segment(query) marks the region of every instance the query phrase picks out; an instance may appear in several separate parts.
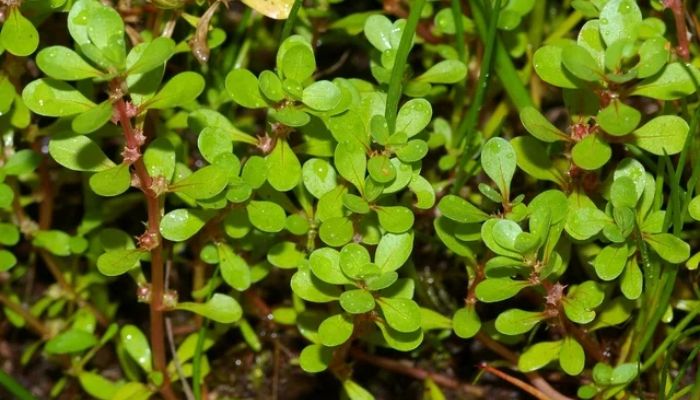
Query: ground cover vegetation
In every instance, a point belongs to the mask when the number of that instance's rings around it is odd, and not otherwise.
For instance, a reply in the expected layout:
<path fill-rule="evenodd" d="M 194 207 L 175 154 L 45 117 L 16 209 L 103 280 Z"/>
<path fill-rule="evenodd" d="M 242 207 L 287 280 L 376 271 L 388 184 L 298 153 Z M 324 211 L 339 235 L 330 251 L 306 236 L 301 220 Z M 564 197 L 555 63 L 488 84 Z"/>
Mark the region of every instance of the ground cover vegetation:
<path fill-rule="evenodd" d="M 213 0 L 0 0 L 0 66 L 0 397 L 78 399 L 471 399 L 475 398 L 700 399 L 699 343 L 700 185 L 698 3 L 678 0 L 434 0 Z"/>

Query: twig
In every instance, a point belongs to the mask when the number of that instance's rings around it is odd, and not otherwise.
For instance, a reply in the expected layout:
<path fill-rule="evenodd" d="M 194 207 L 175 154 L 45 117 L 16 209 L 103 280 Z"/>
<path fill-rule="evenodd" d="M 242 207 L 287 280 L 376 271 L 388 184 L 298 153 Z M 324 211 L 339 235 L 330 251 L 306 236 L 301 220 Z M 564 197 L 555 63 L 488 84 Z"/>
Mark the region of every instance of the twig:
<path fill-rule="evenodd" d="M 528 393 L 534 397 L 540 400 L 551 400 L 551 398 L 544 393 L 539 390 L 531 385 L 521 380 L 511 376 L 485 363 L 483 363 L 478 367 L 506 381 Z"/>
<path fill-rule="evenodd" d="M 518 356 L 500 343 L 495 341 L 483 332 L 480 332 L 474 337 L 488 348 L 498 354 L 513 365 L 517 365 L 518 360 Z M 554 400 L 571 400 L 570 398 L 561 394 L 548 383 L 542 376 L 535 372 L 530 372 L 525 374 L 532 385 L 542 392 L 549 396 L 548 398 Z"/>
<path fill-rule="evenodd" d="M 477 397 L 482 397 L 487 393 L 483 388 L 473 385 L 464 383 L 445 375 L 428 371 L 414 366 L 407 363 L 391 359 L 369 354 L 355 348 L 350 351 L 351 356 L 356 359 L 391 371 L 412 377 L 419 380 L 431 379 L 437 384 L 444 387 L 455 390 L 459 390 Z"/>

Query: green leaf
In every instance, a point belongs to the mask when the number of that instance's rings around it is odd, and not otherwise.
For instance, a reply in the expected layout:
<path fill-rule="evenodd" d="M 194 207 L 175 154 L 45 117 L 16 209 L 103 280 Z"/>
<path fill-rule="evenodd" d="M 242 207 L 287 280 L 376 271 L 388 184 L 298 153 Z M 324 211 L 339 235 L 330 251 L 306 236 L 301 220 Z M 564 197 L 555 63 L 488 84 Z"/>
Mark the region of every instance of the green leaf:
<path fill-rule="evenodd" d="M 32 243 L 35 246 L 47 249 L 50 252 L 55 255 L 62 256 L 67 256 L 71 255 L 71 248 L 70 244 L 71 238 L 67 233 L 59 230 L 42 230 L 34 233 Z"/>
<path fill-rule="evenodd" d="M 539 180 L 546 180 L 551 181 L 563 186 L 565 180 L 560 171 L 555 168 L 550 158 L 546 156 L 547 152 L 544 146 L 535 138 L 528 136 L 519 136 L 512 139 L 510 143 L 516 155 L 516 159 L 518 167 L 531 176 Z"/>
<path fill-rule="evenodd" d="M 343 273 L 340 267 L 339 252 L 331 248 L 323 247 L 312 252 L 309 258 L 309 263 L 311 270 L 316 277 L 327 283 L 339 285 L 352 283 Z"/>
<path fill-rule="evenodd" d="M 399 269 L 409 258 L 413 248 L 413 242 L 414 236 L 412 232 L 407 232 L 398 234 L 388 233 L 382 236 L 376 249 L 375 256 L 375 262 L 383 272 L 395 271 Z"/>
<path fill-rule="evenodd" d="M 253 73 L 246 69 L 234 69 L 226 76 L 225 85 L 227 91 L 235 102 L 244 107 L 249 108 L 262 108 L 267 106 L 267 102 L 263 98 L 260 93 L 257 79 Z"/>
<path fill-rule="evenodd" d="M 116 166 L 102 151 L 96 143 L 86 136 L 69 136 L 60 138 L 52 138 L 49 144 L 49 154 L 61 165 L 69 169 L 77 171 L 90 171 L 95 172 L 107 170 Z"/>
<path fill-rule="evenodd" d="M 283 230 L 285 225 L 286 217 L 284 209 L 276 203 L 268 201 L 250 201 L 246 207 L 251 224 L 256 228 L 264 232 L 274 233 Z"/>
<path fill-rule="evenodd" d="M 416 202 L 414 203 L 414 207 L 425 210 L 430 209 L 435 205 L 436 195 L 431 183 L 419 174 L 415 173 L 409 184 L 409 188 L 416 196 Z"/>
<path fill-rule="evenodd" d="M 663 115 L 654 118 L 636 130 L 630 135 L 632 143 L 656 155 L 662 156 L 665 154 L 672 155 L 681 152 L 684 146 L 689 131 L 689 127 L 686 121 L 682 118 L 672 115 Z"/>
<path fill-rule="evenodd" d="M 214 210 L 194 209 L 176 209 L 165 214 L 161 220 L 160 229 L 161 234 L 166 239 L 177 242 L 184 241 L 190 238 L 198 232 L 210 218 L 212 218 L 215 214 Z"/>
<path fill-rule="evenodd" d="M 346 379 L 342 381 L 343 389 L 349 400 L 374 400 L 375 398 L 370 392 L 362 387 L 351 379 Z"/>
<path fill-rule="evenodd" d="M 9 157 L 2 167 L 2 171 L 7 175 L 14 176 L 19 176 L 35 170 L 41 162 L 42 157 L 35 151 L 28 149 L 24 149 L 18 151 Z"/>
<path fill-rule="evenodd" d="M 145 107 L 151 109 L 165 109 L 183 106 L 191 102 L 195 101 L 197 97 L 201 94 L 205 86 L 204 78 L 200 74 L 190 71 L 186 71 L 176 75 L 163 85 L 163 86 L 147 103 Z"/>
<path fill-rule="evenodd" d="M 600 110 L 597 115 L 596 120 L 598 124 L 605 132 L 615 136 L 623 136 L 628 134 L 634 130 L 639 125 L 641 118 L 641 113 L 636 109 L 618 100 L 614 100 L 606 107 Z"/>
<path fill-rule="evenodd" d="M 596 257 L 593 264 L 597 274 L 600 278 L 606 281 L 611 281 L 618 277 L 622 272 L 627 262 L 628 254 L 628 248 L 624 243 L 620 245 L 615 244 L 604 247 L 600 253 Z"/>
<path fill-rule="evenodd" d="M 686 97 L 696 92 L 695 82 L 700 81 L 700 71 L 695 67 L 691 65 L 686 65 L 679 62 L 674 62 L 669 64 L 659 73 L 643 80 L 637 85 L 631 95 L 643 96 L 661 100 L 673 100 Z"/>
<path fill-rule="evenodd" d="M 604 75 L 596 60 L 593 57 L 588 50 L 576 44 L 571 44 L 563 47 L 561 56 L 564 67 L 576 77 L 585 81 L 594 82 L 601 80 Z"/>
<path fill-rule="evenodd" d="M 92 133 L 105 125 L 110 120 L 113 115 L 113 108 L 110 100 L 106 100 L 95 107 L 80 114 L 74 118 L 71 124 L 72 129 L 77 133 L 84 134 Z"/>
<path fill-rule="evenodd" d="M 259 76 L 258 83 L 260 91 L 265 97 L 274 102 L 278 102 L 283 100 L 285 95 L 283 89 L 282 82 L 276 73 L 266 70 L 261 72 Z"/>
<path fill-rule="evenodd" d="M 367 160 L 363 150 L 349 142 L 341 142 L 336 146 L 334 158 L 334 163 L 337 170 L 340 175 L 355 186 L 361 193 L 364 188 L 364 184 Z"/>
<path fill-rule="evenodd" d="M 0 249 L 0 272 L 4 272 L 9 270 L 17 264 L 17 260 L 13 253 L 3 249 Z"/>
<path fill-rule="evenodd" d="M 338 287 L 324 282 L 313 276 L 308 267 L 300 266 L 296 273 L 292 276 L 291 283 L 291 288 L 295 294 L 304 300 L 317 303 L 324 303 L 336 300 L 338 299 L 341 293 Z"/>
<path fill-rule="evenodd" d="M 15 224 L 7 223 L 0 223 L 0 244 L 7 246 L 13 246 L 19 242 L 20 238 L 20 233 L 19 229 Z"/>
<path fill-rule="evenodd" d="M 107 251 L 98 257 L 97 262 L 97 268 L 103 275 L 110 276 L 118 276 L 140 266 L 140 258 L 144 255 L 144 251 L 133 249 L 117 249 L 115 250 Z"/>
<path fill-rule="evenodd" d="M 380 225 L 390 233 L 401 233 L 407 231 L 413 226 L 414 220 L 414 215 L 409 208 L 401 206 L 376 206 L 375 208 L 379 221 Z"/>
<path fill-rule="evenodd" d="M 232 297 L 220 293 L 216 293 L 205 303 L 200 303 L 186 302 L 180 303 L 175 307 L 176 309 L 189 311 L 203 316 L 216 322 L 227 324 L 233 323 L 239 320 L 242 315 L 242 310 L 238 302 Z"/>
<path fill-rule="evenodd" d="M 327 369 L 333 357 L 333 349 L 317 344 L 313 344 L 305 347 L 299 355 L 299 364 L 304 371 L 310 373 L 316 373 L 321 372 Z"/>
<path fill-rule="evenodd" d="M 175 171 L 176 165 L 176 155 L 175 150 L 170 140 L 164 137 L 159 137 L 149 143 L 149 144 L 143 156 L 143 161 L 150 176 L 153 177 L 161 176 L 165 178 L 166 182 L 170 182 Z"/>
<path fill-rule="evenodd" d="M 569 375 L 574 376 L 580 375 L 585 366 L 585 361 L 586 359 L 583 347 L 573 338 L 567 335 L 562 341 L 559 356 L 559 362 L 562 370 Z"/>
<path fill-rule="evenodd" d="M 312 50 L 308 43 L 299 43 L 291 46 L 283 53 L 279 67 L 281 72 L 284 77 L 302 83 L 307 79 L 311 77 L 316 68 L 316 63 L 313 51 Z"/>
<path fill-rule="evenodd" d="M 7 209 L 11 206 L 14 198 L 14 192 L 12 188 L 8 185 L 4 183 L 0 183 L 0 208 Z"/>
<path fill-rule="evenodd" d="M 347 314 L 341 313 L 326 318 L 320 325 L 318 331 L 321 342 L 324 346 L 332 347 L 340 345 L 344 343 L 351 337 L 354 327 L 353 322 L 353 318 Z"/>
<path fill-rule="evenodd" d="M 169 191 L 184 194 L 196 200 L 211 198 L 222 192 L 228 183 L 228 175 L 226 170 L 216 165 L 208 165 L 196 171 L 192 174 L 180 180 L 175 182 L 169 187 Z"/>
<path fill-rule="evenodd" d="M 632 257 L 627 261 L 620 283 L 620 289 L 626 299 L 635 300 L 641 296 L 643 288 L 643 275 L 636 260 Z"/>
<path fill-rule="evenodd" d="M 689 202 L 688 207 L 688 212 L 691 218 L 692 218 L 697 221 L 700 221 L 700 196 L 696 196 Z"/>
<path fill-rule="evenodd" d="M 635 0 L 609 0 L 601 10 L 599 23 L 601 36 L 607 45 L 609 46 L 621 39 L 634 41 L 638 33 L 638 28 L 642 21 L 642 14 Z"/>
<path fill-rule="evenodd" d="M 369 253 L 363 245 L 356 243 L 351 243 L 344 246 L 339 253 L 339 263 L 342 270 L 346 275 L 352 278 L 358 279 L 362 278 L 368 268 L 365 267 L 371 262 Z M 372 268 L 369 268 L 371 273 Z"/>
<path fill-rule="evenodd" d="M 266 156 L 266 160 L 268 171 L 268 181 L 273 188 L 281 192 L 286 192 L 296 187 L 301 180 L 302 176 L 302 170 L 301 165 L 295 153 L 286 140 L 278 140 L 272 152 Z"/>
<path fill-rule="evenodd" d="M 129 75 L 145 73 L 163 65 L 172 55 L 175 48 L 175 42 L 170 38 L 161 36 L 154 39 L 146 44 L 145 47 L 140 56 L 135 62 L 130 65 L 127 71 Z"/>
<path fill-rule="evenodd" d="M 382 15 L 372 15 L 365 20 L 364 33 L 369 42 L 377 49 L 382 52 L 390 49 L 393 47 L 391 38 L 394 27 L 389 19 Z"/>
<path fill-rule="evenodd" d="M 39 35 L 33 24 L 25 17 L 21 13 L 18 6 L 10 7 L 8 4 L 9 16 L 7 13 L 0 34 L 0 46 L 4 47 L 11 54 L 22 57 L 31 55 L 37 49 L 39 42 Z"/>
<path fill-rule="evenodd" d="M 110 400 L 114 398 L 120 387 L 119 385 L 107 379 L 96 373 L 90 372 L 82 372 L 77 375 L 81 386 L 86 393 L 95 398 L 101 400 Z"/>
<path fill-rule="evenodd" d="M 422 330 L 420 329 L 407 333 L 396 330 L 381 321 L 376 321 L 376 326 L 379 328 L 384 340 L 389 347 L 396 350 L 405 352 L 413 350 L 419 346 L 423 340 L 424 334 Z"/>
<path fill-rule="evenodd" d="M 570 137 L 557 128 L 543 115 L 539 111 L 533 107 L 525 107 L 520 113 L 520 119 L 526 130 L 536 138 L 545 142 L 570 141 Z"/>
<path fill-rule="evenodd" d="M 467 73 L 467 68 L 462 61 L 455 60 L 446 60 L 439 62 L 431 67 L 425 72 L 416 78 L 416 80 L 435 84 L 451 84 L 456 83 L 464 79 Z"/>
<path fill-rule="evenodd" d="M 585 137 L 572 148 L 572 157 L 577 166 L 585 170 L 595 170 L 600 168 L 608 162 L 612 155 L 612 151 L 608 143 L 601 140 L 601 138 L 597 135 L 593 134 Z"/>
<path fill-rule="evenodd" d="M 103 73 L 89 64 L 77 53 L 71 49 L 63 46 L 52 46 L 42 49 L 37 55 L 36 60 L 38 68 L 51 78 L 68 81 L 99 77 Z"/>
<path fill-rule="evenodd" d="M 153 396 L 153 392 L 151 388 L 139 382 L 130 382 L 121 386 L 110 400 L 147 400 Z"/>
<path fill-rule="evenodd" d="M 646 78 L 656 74 L 667 64 L 670 54 L 668 41 L 662 37 L 654 37 L 644 41 L 640 46 L 638 52 L 640 61 L 636 66 L 638 78 Z"/>
<path fill-rule="evenodd" d="M 500 313 L 495 322 L 496 329 L 501 333 L 508 335 L 516 335 L 525 333 L 531 330 L 536 325 L 546 317 L 540 312 L 534 312 L 517 309 L 510 309 Z"/>
<path fill-rule="evenodd" d="M 380 297 L 377 301 L 381 309 L 385 319 L 388 325 L 399 332 L 406 333 L 413 332 L 420 329 L 421 319 L 420 307 L 413 300 L 402 298 L 394 298 Z"/>
<path fill-rule="evenodd" d="M 509 278 L 500 278 L 494 279 L 492 278 L 483 280 L 476 286 L 475 293 L 478 299 L 483 302 L 490 303 L 502 301 L 510 298 L 514 296 L 524 288 L 530 286 L 530 283 L 526 281 L 513 280 Z"/>
<path fill-rule="evenodd" d="M 457 310 L 453 316 L 452 322 L 453 330 L 457 336 L 464 339 L 468 339 L 476 335 L 481 330 L 481 321 L 473 305 L 468 305 Z"/>
<path fill-rule="evenodd" d="M 395 154 L 402 161 L 406 163 L 410 163 L 422 160 L 428 153 L 429 149 L 428 144 L 424 141 L 419 139 L 415 139 L 409 141 L 402 147 L 397 150 Z"/>
<path fill-rule="evenodd" d="M 516 167 L 516 155 L 513 149 L 510 145 L 508 141 L 499 137 L 495 137 L 486 142 L 482 148 L 481 153 L 481 164 L 484 171 L 497 185 L 502 195 L 505 196 L 510 192 L 510 186 Z"/>
<path fill-rule="evenodd" d="M 48 78 L 43 78 L 31 82 L 23 89 L 22 98 L 29 109 L 34 113 L 45 116 L 57 117 L 75 115 L 89 110 L 97 105 L 88 99 L 81 93 L 66 83 Z"/>
<path fill-rule="evenodd" d="M 152 362 L 151 351 L 149 343 L 146 337 L 140 329 L 133 325 L 126 325 L 121 328 L 120 335 L 120 341 L 126 351 L 129 355 L 144 371 L 148 373 L 152 371 Z"/>
<path fill-rule="evenodd" d="M 341 91 L 336 85 L 329 81 L 325 80 L 321 80 L 313 83 L 305 88 L 302 95 L 302 102 L 309 107 L 315 110 L 322 111 L 329 111 L 338 106 L 342 98 Z"/>
<path fill-rule="evenodd" d="M 297 249 L 295 242 L 283 241 L 275 244 L 270 248 L 267 254 L 267 260 L 274 266 L 285 269 L 291 269 L 299 266 L 305 258 L 305 254 Z"/>
<path fill-rule="evenodd" d="M 342 200 L 344 207 L 351 211 L 353 213 L 363 214 L 367 214 L 370 212 L 370 208 L 369 204 L 366 200 L 359 196 L 353 194 L 345 193 Z"/>
<path fill-rule="evenodd" d="M 533 56 L 533 62 L 534 68 L 538 76 L 543 80 L 548 83 L 558 87 L 572 89 L 577 88 L 577 83 L 570 74 L 565 73 L 562 63 L 562 47 L 551 45 L 545 45 L 537 50 Z M 521 116 L 522 119 L 522 111 Z"/>
<path fill-rule="evenodd" d="M 645 241 L 660 257 L 669 262 L 675 264 L 682 263 L 690 257 L 690 246 L 685 242 L 676 236 L 666 233 L 660 233 L 658 234 L 646 234 L 643 236 Z"/>
<path fill-rule="evenodd" d="M 339 301 L 342 308 L 349 313 L 354 314 L 360 314 L 368 312 L 375 308 L 375 299 L 369 291 L 362 289 L 354 289 L 343 292 L 340 296 Z"/>
<path fill-rule="evenodd" d="M 404 132 L 409 138 L 415 136 L 426 128 L 430 122 L 432 117 L 432 108 L 430 103 L 424 99 L 411 99 L 402 105 L 397 115 L 395 132 Z"/>
<path fill-rule="evenodd" d="M 342 217 L 332 217 L 334 218 L 329 218 L 323 221 L 319 230 L 319 236 L 323 241 L 325 243 L 331 246 L 336 247 L 342 246 L 350 241 L 355 233 L 353 223 L 348 218 Z"/>
<path fill-rule="evenodd" d="M 336 172 L 332 165 L 327 160 L 316 158 L 311 158 L 305 162 L 302 168 L 302 178 L 306 189 L 315 197 L 319 199 L 325 194 L 334 189 L 337 185 L 336 176 Z"/>
<path fill-rule="evenodd" d="M 125 192 L 131 186 L 131 173 L 127 164 L 121 164 L 114 167 L 98 172 L 90 177 L 89 184 L 92 191 L 101 196 L 109 197 L 116 196 Z"/>
<path fill-rule="evenodd" d="M 635 207 L 641 194 L 637 190 L 638 187 L 630 177 L 626 176 L 620 176 L 615 178 L 610 188 L 610 200 L 613 206 L 617 208 L 622 208 L 626 207 L 631 208 Z"/>
<path fill-rule="evenodd" d="M 593 281 L 586 281 L 578 285 L 572 286 L 564 299 L 564 310 L 566 315 L 570 320 L 580 324 L 586 324 L 594 320 L 596 314 L 593 310 L 603 302 L 605 295 L 600 285 Z"/>
<path fill-rule="evenodd" d="M 531 372 L 542 368 L 558 358 L 560 354 L 560 349 L 562 345 L 562 341 L 552 341 L 548 342 L 540 342 L 531 346 L 521 354 L 518 360 L 518 369 L 523 372 Z"/>
<path fill-rule="evenodd" d="M 249 288 L 251 284 L 251 278 L 250 269 L 244 259 L 234 253 L 230 246 L 224 243 L 219 243 L 217 246 L 217 250 L 221 275 L 225 282 L 230 286 L 239 291 L 243 291 Z"/>
<path fill-rule="evenodd" d="M 375 155 L 377 156 L 370 157 L 367 166 L 370 177 L 379 183 L 388 183 L 392 181 L 396 178 L 396 171 L 389 158 L 385 155 Z"/>
<path fill-rule="evenodd" d="M 48 341 L 44 347 L 45 351 L 50 354 L 63 354 L 78 353 L 88 349 L 94 346 L 98 343 L 97 338 L 92 334 L 86 331 L 78 329 L 71 329 L 59 334 Z"/>

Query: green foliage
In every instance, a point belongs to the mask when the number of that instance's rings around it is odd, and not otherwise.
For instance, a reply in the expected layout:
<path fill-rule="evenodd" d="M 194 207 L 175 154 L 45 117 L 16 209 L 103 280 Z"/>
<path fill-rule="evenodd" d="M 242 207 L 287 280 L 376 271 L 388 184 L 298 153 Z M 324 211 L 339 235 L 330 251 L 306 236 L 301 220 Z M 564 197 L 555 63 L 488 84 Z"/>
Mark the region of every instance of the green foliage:
<path fill-rule="evenodd" d="M 9 370 L 22 373 L 40 362 L 53 388 L 37 387 L 43 397 L 86 396 L 99 399 L 202 398 L 202 385 L 212 385 L 209 392 L 244 397 L 252 391 L 264 397 L 297 378 L 295 368 L 312 374 L 327 371 L 341 382 L 334 389 L 307 375 L 298 396 L 332 398 L 371 399 L 382 383 L 374 372 L 381 368 L 425 379 L 425 398 L 463 397 L 464 393 L 442 393 L 437 384 L 482 391 L 476 371 L 472 387 L 455 384 L 450 369 L 456 353 L 478 363 L 488 359 L 527 374 L 520 377 L 553 397 L 571 396 L 576 383 L 579 398 L 642 398 L 653 389 L 662 400 L 699 392 L 686 372 L 697 351 L 684 364 L 678 353 L 690 352 L 698 309 L 696 277 L 700 217 L 697 91 L 700 76 L 696 46 L 688 42 L 682 2 L 607 0 L 558 2 L 517 1 L 385 2 L 383 10 L 365 1 L 244 0 L 242 5 L 172 0 L 111 4 L 94 0 L 4 2 L 0 32 L 0 123 L 0 299 L 9 346 L 22 354 L 7 361 Z M 383 397 L 406 397 L 400 388 L 380 389 Z M 14 395 L 13 382 L 0 375 L 0 385 Z M 412 359 L 414 366 L 386 358 Z M 282 24 L 260 18 L 289 19 Z"/>

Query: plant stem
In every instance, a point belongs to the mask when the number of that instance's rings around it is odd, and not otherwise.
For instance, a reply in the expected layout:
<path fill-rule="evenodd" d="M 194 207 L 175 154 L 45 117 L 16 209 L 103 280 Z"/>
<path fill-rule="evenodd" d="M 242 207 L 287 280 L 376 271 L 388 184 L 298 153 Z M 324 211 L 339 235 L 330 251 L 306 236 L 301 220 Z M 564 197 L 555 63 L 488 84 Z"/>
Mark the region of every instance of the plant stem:
<path fill-rule="evenodd" d="M 476 397 L 484 397 L 486 393 L 482 387 L 464 383 L 445 375 L 431 372 L 400 361 L 374 355 L 366 353 L 358 349 L 352 349 L 350 353 L 354 359 L 394 372 L 409 376 L 419 380 L 431 379 L 439 385 L 447 388 L 462 391 Z"/>
<path fill-rule="evenodd" d="M 689 58 L 689 46 L 688 31 L 685 19 L 685 14 L 682 0 L 664 0 L 663 2 L 665 7 L 669 8 L 673 13 L 675 21 L 676 32 L 678 41 L 677 48 L 677 52 L 680 57 L 687 61 Z"/>
<path fill-rule="evenodd" d="M 299 10 L 302 4 L 302 0 L 295 0 L 291 10 L 288 18 L 285 22 L 283 28 L 279 42 L 283 42 L 286 38 L 290 36 L 298 15 Z"/>
<path fill-rule="evenodd" d="M 507 51 L 500 38 L 496 37 L 496 41 L 494 70 L 499 78 L 506 93 L 518 111 L 528 106 L 534 106 L 530 94 L 521 79 Z M 469 0 L 469 4 L 478 33 L 481 39 L 486 42 L 488 28 L 483 7 L 477 0 Z"/>
<path fill-rule="evenodd" d="M 479 367 L 484 370 L 504 380 L 521 389 L 531 395 L 537 399 L 542 400 L 550 400 L 550 397 L 543 393 L 541 391 L 534 387 L 521 380 L 511 376 L 483 362 Z"/>
<path fill-rule="evenodd" d="M 160 200 L 157 193 L 152 188 L 153 180 L 148 173 L 143 158 L 139 156 L 133 163 L 140 187 L 146 199 L 147 205 L 148 222 L 145 234 L 153 240 L 153 245 L 150 250 L 151 256 L 151 282 L 150 311 L 150 338 L 155 369 L 163 375 L 163 384 L 161 388 L 161 394 L 168 400 L 177 399 L 172 389 L 166 367 L 164 320 L 163 310 L 164 278 L 164 262 L 162 252 L 162 240 L 159 230 L 161 215 Z M 115 105 L 119 122 L 125 137 L 127 149 L 140 154 L 140 143 L 135 131 L 132 126 L 125 100 L 120 96 Z"/>
<path fill-rule="evenodd" d="M 485 51 L 482 59 L 479 77 L 475 94 L 466 118 L 462 122 L 457 129 L 454 139 L 453 145 L 461 149 L 460 157 L 458 162 L 455 180 L 452 189 L 452 193 L 455 194 L 460 190 L 467 178 L 465 168 L 470 156 L 469 147 L 472 137 L 476 132 L 476 128 L 480 110 L 482 107 L 491 74 L 491 66 L 496 46 L 496 36 L 498 17 L 500 9 L 501 0 L 496 0 L 493 7 L 489 20 L 488 31 L 485 37 L 481 36 L 485 47 Z M 474 4 L 476 0 L 471 0 L 470 4 Z"/>
<path fill-rule="evenodd" d="M 10 299 L 4 295 L 0 293 L 0 303 L 12 311 L 20 315 L 24 319 L 28 326 L 43 338 L 48 338 L 51 336 L 51 332 L 49 330 L 40 320 L 35 317 L 26 309 L 20 304 Z"/>
<path fill-rule="evenodd" d="M 497 0 L 493 5 L 488 24 L 488 29 L 486 35 L 482 39 L 485 50 L 480 65 L 479 76 L 472 102 L 466 117 L 459 126 L 455 136 L 453 145 L 465 148 L 476 127 L 480 109 L 481 109 L 491 75 L 491 66 L 496 45 L 496 36 L 498 19 L 501 1 Z"/>
<path fill-rule="evenodd" d="M 413 43 L 413 39 L 423 7 L 427 0 L 416 0 L 412 2 L 409 16 L 406 24 L 404 28 L 396 55 L 387 93 L 386 109 L 385 114 L 390 133 L 393 133 L 395 129 L 398 107 L 402 92 L 402 83 L 409 53 Z"/>

